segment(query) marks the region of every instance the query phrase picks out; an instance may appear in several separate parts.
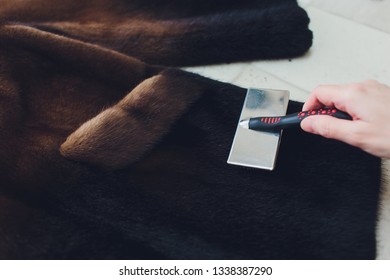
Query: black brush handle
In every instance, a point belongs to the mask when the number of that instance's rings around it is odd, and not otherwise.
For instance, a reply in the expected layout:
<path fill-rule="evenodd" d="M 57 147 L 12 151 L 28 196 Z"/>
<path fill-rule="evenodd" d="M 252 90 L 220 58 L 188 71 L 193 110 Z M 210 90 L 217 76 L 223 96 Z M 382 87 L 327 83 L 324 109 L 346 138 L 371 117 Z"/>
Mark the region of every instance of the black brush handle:
<path fill-rule="evenodd" d="M 352 120 L 352 117 L 348 114 L 333 107 L 330 108 L 326 107 L 325 108 L 315 109 L 307 111 L 303 111 L 296 113 L 291 114 L 284 116 L 258 117 L 252 118 L 249 119 L 248 128 L 253 130 L 262 131 L 268 131 L 273 132 L 293 126 L 299 125 L 301 121 L 307 117 L 317 115 L 326 115 L 342 119 L 348 120 Z"/>

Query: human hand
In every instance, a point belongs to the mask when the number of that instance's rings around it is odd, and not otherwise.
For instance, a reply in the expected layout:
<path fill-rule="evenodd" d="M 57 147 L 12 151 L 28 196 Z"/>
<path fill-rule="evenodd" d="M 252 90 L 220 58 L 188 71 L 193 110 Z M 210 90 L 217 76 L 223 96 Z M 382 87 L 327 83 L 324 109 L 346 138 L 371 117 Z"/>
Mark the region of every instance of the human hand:
<path fill-rule="evenodd" d="M 313 109 L 317 109 L 325 106 L 329 107 L 333 106 L 347 113 L 352 116 L 352 120 L 343 120 L 328 116 L 311 116 L 305 119 L 301 123 L 302 129 L 308 132 L 320 135 L 324 137 L 339 140 L 362 149 L 363 150 L 374 155 L 385 158 L 390 158 L 390 87 L 373 80 L 369 80 L 361 83 L 341 85 L 328 85 L 318 86 L 309 97 L 303 107 L 303 111 Z"/>

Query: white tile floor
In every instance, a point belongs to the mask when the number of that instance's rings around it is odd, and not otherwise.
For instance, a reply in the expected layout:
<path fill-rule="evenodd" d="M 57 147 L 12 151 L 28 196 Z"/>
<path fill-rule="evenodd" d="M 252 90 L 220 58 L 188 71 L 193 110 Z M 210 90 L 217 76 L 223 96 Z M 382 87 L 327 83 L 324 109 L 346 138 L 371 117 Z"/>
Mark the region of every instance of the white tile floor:
<path fill-rule="evenodd" d="M 211 78 L 245 87 L 288 89 L 292 100 L 305 101 L 311 90 L 319 84 L 356 82 L 367 79 L 375 79 L 383 83 L 390 84 L 390 0 L 299 0 L 300 5 L 306 9 L 311 19 L 310 28 L 314 34 L 314 41 L 313 46 L 305 56 L 291 60 L 267 61 L 255 61 L 248 63 L 239 63 L 201 67 L 186 68 L 186 70 L 198 73 Z M 390 161 L 383 161 L 383 188 L 377 233 L 377 259 L 390 259 Z"/>

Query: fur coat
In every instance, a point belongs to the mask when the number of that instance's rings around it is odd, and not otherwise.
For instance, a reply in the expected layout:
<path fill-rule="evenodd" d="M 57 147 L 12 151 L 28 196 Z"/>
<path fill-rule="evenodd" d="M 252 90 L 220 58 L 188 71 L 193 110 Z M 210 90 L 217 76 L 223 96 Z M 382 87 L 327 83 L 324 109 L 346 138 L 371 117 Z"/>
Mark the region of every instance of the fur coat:
<path fill-rule="evenodd" d="M 299 128 L 284 131 L 276 170 L 272 172 L 232 166 L 226 162 L 245 95 L 245 89 L 205 78 L 171 67 L 177 66 L 263 59 L 288 58 L 303 55 L 313 42 L 307 14 L 292 0 L 215 1 L 203 0 L 112 0 L 85 1 L 65 0 L 0 0 L 0 258 L 5 259 L 368 259 L 375 257 L 375 228 L 380 180 L 380 160 L 346 144 L 303 133 Z M 302 104 L 290 102 L 289 111 L 299 111 Z"/>

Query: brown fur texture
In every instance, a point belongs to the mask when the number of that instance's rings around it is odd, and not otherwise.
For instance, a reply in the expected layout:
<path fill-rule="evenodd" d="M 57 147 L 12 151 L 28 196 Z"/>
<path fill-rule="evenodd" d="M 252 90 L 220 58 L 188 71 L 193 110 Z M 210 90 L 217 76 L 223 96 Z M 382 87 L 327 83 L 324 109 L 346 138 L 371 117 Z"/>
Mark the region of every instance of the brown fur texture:
<path fill-rule="evenodd" d="M 169 130 L 173 124 L 200 96 L 204 89 L 192 76 L 187 77 L 178 71 L 163 71 L 162 73 L 145 80 L 136 87 L 119 102 L 85 123 L 67 138 L 66 142 L 61 145 L 61 155 L 79 161 L 91 163 L 104 167 L 117 169 L 125 167 L 137 160 L 154 146 Z"/>
<path fill-rule="evenodd" d="M 9 24 L 27 25 L 37 29 L 109 48 L 138 58 L 147 63 L 170 65 L 189 65 L 246 60 L 291 57 L 304 54 L 311 45 L 312 32 L 307 28 L 309 20 L 304 10 L 298 8 L 295 0 L 244 0 L 239 3 L 235 1 L 175 0 L 134 0 L 130 1 L 124 0 L 90 0 L 86 1 L 62 0 L 48 1 L 40 0 L 16 1 L 0 0 L 0 19 Z"/>
<path fill-rule="evenodd" d="M 349 146 L 294 130 L 285 131 L 277 167 L 273 173 L 227 165 L 226 162 L 246 90 L 166 66 L 291 57 L 305 53 L 312 44 L 307 14 L 292 0 L 197 1 L 193 0 L 126 1 L 122 0 L 76 1 L 50 1 L 36 0 L 22 1 L 0 0 L 0 259 L 306 259 L 375 258 L 375 224 L 380 174 L 380 160 Z M 300 110 L 301 104 L 290 102 L 290 111 Z"/>

